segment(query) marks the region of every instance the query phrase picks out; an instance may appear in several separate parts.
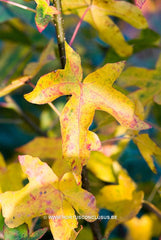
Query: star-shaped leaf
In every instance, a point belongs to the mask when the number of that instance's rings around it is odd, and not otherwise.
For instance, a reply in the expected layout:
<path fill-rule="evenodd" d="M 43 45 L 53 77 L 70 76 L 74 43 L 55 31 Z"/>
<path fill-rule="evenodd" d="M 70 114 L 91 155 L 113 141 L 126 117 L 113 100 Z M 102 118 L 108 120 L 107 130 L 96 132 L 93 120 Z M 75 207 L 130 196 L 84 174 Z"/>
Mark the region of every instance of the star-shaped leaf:
<path fill-rule="evenodd" d="M 132 46 L 128 45 L 118 27 L 114 23 L 109 16 L 113 16 L 118 17 L 122 19 L 130 24 L 134 27 L 140 29 L 149 27 L 146 20 L 139 9 L 134 5 L 124 1 L 120 1 L 110 0 L 106 1 L 102 0 L 84 0 L 80 1 L 74 0 L 75 1 L 66 0 L 62 0 L 62 4 L 63 10 L 65 14 L 69 14 L 73 13 L 78 15 L 81 18 L 86 9 L 90 6 L 90 9 L 85 16 L 84 20 L 91 24 L 94 28 L 98 31 L 100 38 L 112 46 L 119 55 L 124 57 L 130 55 L 132 52 Z"/>
<path fill-rule="evenodd" d="M 30 93 L 25 95 L 25 97 L 29 102 L 41 104 L 50 102 L 63 95 L 72 95 L 72 96 L 62 111 L 60 119 L 61 124 L 63 151 L 63 157 L 69 162 L 77 176 L 80 175 L 82 166 L 84 165 L 89 157 L 90 150 L 98 150 L 100 147 L 100 143 L 97 135 L 87 130 L 92 122 L 96 108 L 97 109 L 106 111 L 115 117 L 120 123 L 128 128 L 137 129 L 144 129 L 149 128 L 149 125 L 138 119 L 134 114 L 134 104 L 124 95 L 113 88 L 112 85 L 121 72 L 124 66 L 124 62 L 121 62 L 113 64 L 107 64 L 93 73 L 90 74 L 85 78 L 83 83 L 81 82 L 82 78 L 82 71 L 80 58 L 66 43 L 66 54 L 67 58 L 66 65 L 64 70 L 57 70 L 56 72 L 52 72 L 41 77 L 34 90 Z"/>
<path fill-rule="evenodd" d="M 82 168 L 82 166 L 86 164 L 91 150 L 99 150 L 101 145 L 99 140 L 96 134 L 88 130 L 88 129 L 92 122 L 94 115 L 96 109 L 106 111 L 116 118 L 123 126 L 137 130 L 144 129 L 148 129 L 150 126 L 137 118 L 134 113 L 134 103 L 124 95 L 111 86 L 120 74 L 124 66 L 124 62 L 120 62 L 112 64 L 107 64 L 101 68 L 87 76 L 82 83 L 82 72 L 81 63 L 79 55 L 75 52 L 66 43 L 66 65 L 64 70 L 58 70 L 45 75 L 40 78 L 34 90 L 30 93 L 25 95 L 25 99 L 32 103 L 41 104 L 50 102 L 63 95 L 72 95 L 72 96 L 65 106 L 60 117 L 62 137 L 63 152 L 63 156 L 70 164 L 75 175 L 79 178 L 78 183 L 80 180 L 80 175 Z"/>
<path fill-rule="evenodd" d="M 7 227 L 13 228 L 18 226 L 25 222 L 27 223 L 32 218 L 45 215 L 50 215 L 50 220 L 51 230 L 53 234 L 55 240 L 65 240 L 70 239 L 70 235 L 72 240 L 78 234 L 74 234 L 74 230 L 77 226 L 77 222 L 74 213 L 73 207 L 81 215 L 97 216 L 97 212 L 96 203 L 94 196 L 85 190 L 81 188 L 81 186 L 76 183 L 72 173 L 68 172 L 60 180 L 46 163 L 41 162 L 39 158 L 34 158 L 28 155 L 19 156 L 19 160 L 21 164 L 23 171 L 28 175 L 29 183 L 25 187 L 18 191 L 13 192 L 9 191 L 4 193 L 0 195 L 0 202 L 2 206 L 2 212 L 5 219 L 5 223 L 9 226 Z M 64 220 L 63 216 L 67 217 L 72 216 L 72 219 L 69 219 L 69 224 Z M 55 230 L 54 226 L 58 226 L 59 231 Z"/>
<path fill-rule="evenodd" d="M 129 95 L 131 98 L 138 99 L 141 101 L 144 106 L 154 101 L 156 103 L 161 105 L 161 54 L 156 65 L 156 69 L 150 69 L 135 67 L 130 67 L 126 70 L 120 75 L 118 83 L 123 87 L 127 87 L 134 86 L 140 88 Z"/>
<path fill-rule="evenodd" d="M 130 219 L 137 215 L 141 207 L 142 202 L 143 198 L 143 193 L 142 191 L 136 192 L 135 187 L 135 185 L 131 178 L 128 176 L 126 172 L 122 170 L 119 174 L 118 178 L 119 184 L 114 186 L 115 185 L 110 185 L 103 187 L 97 197 L 96 196 L 98 206 L 102 208 L 105 208 L 113 212 L 117 217 L 117 219 L 112 219 L 108 222 L 105 234 L 107 238 L 108 237 L 111 231 L 119 224 L 125 222 Z"/>
<path fill-rule="evenodd" d="M 36 25 L 40 33 L 41 32 L 47 27 L 47 26 L 49 22 L 49 21 L 53 20 L 53 16 L 54 14 L 58 14 L 60 13 L 55 7 L 48 5 L 50 4 L 50 0 L 34 0 L 37 4 L 36 13 L 35 22 L 36 20 Z"/>

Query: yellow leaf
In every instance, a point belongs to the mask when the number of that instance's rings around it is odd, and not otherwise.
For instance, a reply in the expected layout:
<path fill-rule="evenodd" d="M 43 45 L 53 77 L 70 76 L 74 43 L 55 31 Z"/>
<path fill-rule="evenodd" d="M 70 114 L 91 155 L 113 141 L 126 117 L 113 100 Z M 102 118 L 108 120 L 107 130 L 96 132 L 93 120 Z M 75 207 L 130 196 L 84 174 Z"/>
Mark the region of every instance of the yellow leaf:
<path fill-rule="evenodd" d="M 152 141 L 148 135 L 149 134 L 141 134 L 134 138 L 134 141 L 137 146 L 138 147 L 141 154 L 147 163 L 151 170 L 155 173 L 156 173 L 156 170 L 153 159 L 153 156 L 156 156 L 156 158 L 161 164 L 161 149 L 157 146 L 155 142 Z"/>
<path fill-rule="evenodd" d="M 90 159 L 89 159 L 87 164 L 87 168 L 97 176 L 95 177 L 97 177 L 103 181 L 110 182 L 115 182 L 115 178 L 112 163 L 113 165 L 112 159 L 111 159 L 103 154 L 104 153 L 98 152 L 91 152 Z"/>
<path fill-rule="evenodd" d="M 62 0 L 62 4 L 63 10 L 65 14 L 72 14 L 70 13 L 77 14 L 81 18 L 86 9 L 90 6 L 90 9 L 85 16 L 84 20 L 91 24 L 98 32 L 101 39 L 111 45 L 120 56 L 126 56 L 131 55 L 132 51 L 132 46 L 128 45 L 125 40 L 121 32 L 115 23 L 111 19 L 109 16 L 114 16 L 122 19 L 130 24 L 134 27 L 140 29 L 148 27 L 147 21 L 142 14 L 141 10 L 132 4 L 124 1 L 120 1 L 110 0 L 106 1 L 100 0 L 93 0 L 92 2 L 89 0 L 88 1 L 84 0 L 80 1 L 74 0 L 75 1 L 66 0 Z"/>
<path fill-rule="evenodd" d="M 66 200 L 71 203 L 71 204 L 76 210 L 80 215 L 87 216 L 89 217 L 88 220 L 89 221 L 93 222 L 94 221 L 91 217 L 96 216 L 97 218 L 98 213 L 98 209 L 96 209 L 96 202 L 95 198 L 92 194 L 85 190 L 80 187 L 80 185 L 77 185 L 73 176 L 70 172 L 65 174 L 64 175 L 60 182 L 60 190 L 64 193 L 65 197 Z M 78 200 L 79 198 L 79 202 Z"/>
<path fill-rule="evenodd" d="M 139 212 L 143 198 L 143 193 L 142 191 L 138 192 L 135 191 L 135 184 L 127 174 L 126 172 L 122 170 L 119 175 L 118 177 L 119 181 L 119 184 L 115 186 L 113 185 L 106 186 L 101 189 L 100 192 L 96 198 L 98 206 L 101 208 L 105 208 L 111 211 L 115 214 L 117 218 L 115 219 L 110 219 L 107 225 L 107 227 L 105 233 L 106 237 L 109 236 L 110 232 L 119 224 L 124 222 L 134 217 Z"/>
<path fill-rule="evenodd" d="M 58 178 L 49 166 L 45 163 L 41 162 L 39 158 L 34 158 L 28 155 L 23 156 L 19 156 L 19 160 L 21 164 L 23 171 L 28 175 L 29 183 L 19 191 L 11 192 L 10 191 L 0 194 L 0 202 L 2 206 L 2 213 L 5 218 L 5 223 L 11 228 L 17 227 L 25 222 L 28 223 L 32 218 L 45 215 L 49 215 L 52 220 L 50 223 L 52 230 L 53 235 L 55 240 L 59 240 L 61 235 L 66 240 L 72 239 L 74 240 L 77 234 L 74 230 L 77 226 L 77 222 L 75 217 L 73 208 L 75 208 L 80 214 L 89 216 L 93 215 L 97 215 L 97 210 L 94 196 L 86 191 L 76 184 L 74 177 L 72 173 L 67 173 L 60 179 Z M 58 221 L 57 217 L 64 214 L 68 217 L 70 216 L 67 214 L 72 214 L 73 218 L 68 225 L 63 218 Z M 95 221 L 92 219 L 87 219 L 87 221 Z M 57 230 L 53 227 L 58 226 Z M 56 221 L 53 221 L 55 216 Z M 78 200 L 79 197 L 80 203 Z"/>
<path fill-rule="evenodd" d="M 151 218 L 147 215 L 143 215 L 140 219 L 136 217 L 126 222 L 125 225 L 128 229 L 128 235 L 126 239 L 127 240 L 138 240 L 142 239 L 147 240 L 151 240 L 152 234 L 152 222 Z"/>
<path fill-rule="evenodd" d="M 92 133 L 88 130 L 93 120 L 93 117 L 96 109 L 105 111 L 109 113 L 119 121 L 123 126 L 137 130 L 144 129 L 148 129 L 150 126 L 137 118 L 134 113 L 134 103 L 124 95 L 111 86 L 113 84 L 120 74 L 124 66 L 124 62 L 120 62 L 112 64 L 108 64 L 87 76 L 82 83 L 82 71 L 80 58 L 78 54 L 72 50 L 72 49 L 66 42 L 66 64 L 65 69 L 58 70 L 45 75 L 40 78 L 34 90 L 30 93 L 25 95 L 25 99 L 31 103 L 42 104 L 50 102 L 63 95 L 72 95 L 72 96 L 65 106 L 60 117 L 62 137 L 63 158 L 69 163 L 76 178 L 78 183 L 80 183 L 80 177 L 82 169 L 82 166 L 86 164 L 90 154 L 90 150 L 96 151 L 100 149 L 101 145 L 99 140 L 96 134 Z"/>
<path fill-rule="evenodd" d="M 22 188 L 23 186 L 22 182 L 23 180 L 23 176 L 22 171 L 19 164 L 20 163 L 14 162 L 7 165 L 6 164 L 3 157 L 1 153 L 0 154 L 0 187 L 2 192 L 13 190 L 17 190 Z"/>
<path fill-rule="evenodd" d="M 74 210 L 68 202 L 64 200 L 62 203 L 62 209 L 60 209 L 54 217 L 55 218 L 49 218 L 49 223 L 51 231 L 56 240 L 64 240 L 68 239 L 72 240 L 76 239 L 77 235 L 77 233 L 74 229 L 78 227 L 78 224 L 76 218 L 73 217 L 75 217 L 75 213 Z"/>
<path fill-rule="evenodd" d="M 61 138 L 53 138 L 41 137 L 37 137 L 33 139 L 33 140 L 26 144 L 16 149 L 16 151 L 21 152 L 19 153 L 27 154 L 31 155 L 35 157 L 51 159 L 57 159 L 61 157 L 62 153 L 62 143 Z"/>

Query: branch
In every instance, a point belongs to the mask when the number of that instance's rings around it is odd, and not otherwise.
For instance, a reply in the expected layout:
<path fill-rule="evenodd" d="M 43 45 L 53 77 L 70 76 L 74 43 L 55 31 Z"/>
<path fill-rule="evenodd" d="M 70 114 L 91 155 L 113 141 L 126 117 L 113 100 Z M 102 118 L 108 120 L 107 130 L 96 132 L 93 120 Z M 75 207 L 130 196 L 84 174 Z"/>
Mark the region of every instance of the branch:
<path fill-rule="evenodd" d="M 61 14 L 56 14 L 54 17 L 54 22 L 56 29 L 57 38 L 59 51 L 60 59 L 62 67 L 64 70 L 66 60 L 65 53 L 65 45 L 64 41 L 65 39 L 63 23 L 62 13 L 61 0 L 53 0 L 53 3 L 56 8 L 60 13 Z"/>
<path fill-rule="evenodd" d="M 161 211 L 151 203 L 145 200 L 143 202 L 143 207 L 144 207 L 150 211 L 156 214 L 159 219 L 161 219 Z"/>
<path fill-rule="evenodd" d="M 0 2 L 3 2 L 17 7 L 30 11 L 36 13 L 36 10 L 33 9 L 21 4 L 7 0 L 0 0 Z"/>

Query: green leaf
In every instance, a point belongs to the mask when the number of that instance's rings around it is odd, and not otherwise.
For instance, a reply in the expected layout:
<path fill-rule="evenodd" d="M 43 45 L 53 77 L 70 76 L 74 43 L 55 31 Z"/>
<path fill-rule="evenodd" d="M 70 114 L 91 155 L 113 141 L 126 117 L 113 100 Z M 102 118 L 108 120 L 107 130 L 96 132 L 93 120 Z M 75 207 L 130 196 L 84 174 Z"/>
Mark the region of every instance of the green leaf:
<path fill-rule="evenodd" d="M 41 239 L 46 232 L 47 232 L 48 228 L 41 228 L 43 229 L 39 229 L 31 234 L 29 238 L 29 240 L 36 240 Z"/>
<path fill-rule="evenodd" d="M 145 106 L 153 101 L 159 104 L 161 104 L 160 98 L 161 94 L 161 66 L 160 68 L 161 62 L 161 55 L 160 55 L 156 65 L 156 69 L 150 69 L 135 67 L 130 67 L 125 70 L 120 76 L 118 82 L 121 87 L 127 87 L 134 86 L 140 88 L 136 91 L 132 92 L 129 96 L 134 99 L 139 99 L 142 103 Z"/>
<path fill-rule="evenodd" d="M 25 239 L 23 240 L 27 239 L 25 240 L 29 239 L 28 236 L 28 228 L 26 224 L 22 224 L 24 225 L 20 225 L 19 227 L 13 228 L 9 228 L 9 227 L 5 225 L 4 228 L 4 239 L 7 240 L 16 240 Z"/>
<path fill-rule="evenodd" d="M 34 62 L 30 63 L 25 67 L 24 71 L 24 75 L 32 76 L 33 77 L 40 71 L 43 66 L 49 62 L 54 60 L 55 59 L 55 55 L 53 43 L 53 40 L 50 40 L 50 41 L 43 51 L 42 52 L 41 54 L 38 62 Z"/>
<path fill-rule="evenodd" d="M 92 149 L 94 151 L 100 149 L 100 142 L 96 134 L 87 130 L 91 124 L 96 109 L 102 110 L 108 112 L 120 122 L 123 126 L 137 130 L 142 129 L 148 129 L 149 125 L 138 119 L 134 113 L 134 103 L 124 95 L 111 86 L 114 82 L 121 72 L 124 66 L 124 62 L 121 62 L 113 64 L 107 64 L 101 68 L 87 76 L 82 83 L 82 69 L 79 55 L 75 52 L 66 43 L 66 65 L 64 70 L 58 70 L 45 75 L 40 78 L 34 90 L 30 93 L 25 95 L 25 99 L 31 103 L 42 104 L 50 102 L 63 95 L 72 95 L 72 96 L 64 108 L 60 117 L 63 147 L 63 158 L 70 164 L 77 179 L 80 183 L 80 175 L 83 165 L 85 165 Z"/>
<path fill-rule="evenodd" d="M 62 0 L 62 4 L 63 10 L 65 14 L 69 14 L 73 13 L 78 15 L 81 18 L 86 9 L 90 6 L 90 10 L 87 13 L 84 19 L 86 21 L 89 23 L 98 31 L 100 38 L 112 46 L 119 55 L 123 57 L 128 56 L 132 54 L 132 47 L 125 41 L 123 36 L 118 27 L 114 23 L 109 16 L 113 16 L 118 17 L 122 19 L 130 24 L 134 27 L 140 29 L 149 27 L 146 20 L 139 9 L 134 5 L 124 1 L 120 1 L 110 0 L 106 1 L 100 0 L 95 0 L 91 2 L 90 0 L 86 1 L 86 0 L 81 1 L 73 0 L 75 1 L 66 0 Z"/>
<path fill-rule="evenodd" d="M 36 11 L 37 11 L 35 19 L 37 27 L 40 33 L 41 32 L 47 27 L 47 26 L 49 22 L 49 21 L 53 20 L 53 15 L 56 14 L 60 14 L 60 13 L 55 7 L 48 5 L 50 4 L 50 0 L 34 0 L 37 4 L 37 6 Z"/>

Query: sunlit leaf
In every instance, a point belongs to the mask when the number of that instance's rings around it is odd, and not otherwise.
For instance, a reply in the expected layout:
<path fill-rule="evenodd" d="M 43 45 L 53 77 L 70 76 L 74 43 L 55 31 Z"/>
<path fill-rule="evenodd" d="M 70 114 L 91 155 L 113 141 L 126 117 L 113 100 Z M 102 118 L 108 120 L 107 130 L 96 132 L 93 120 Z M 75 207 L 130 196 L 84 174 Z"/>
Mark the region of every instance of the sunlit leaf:
<path fill-rule="evenodd" d="M 87 164 L 87 168 L 92 172 L 100 179 L 103 181 L 110 182 L 115 182 L 115 178 L 113 170 L 112 161 L 113 160 L 108 157 L 106 157 L 103 153 L 99 152 L 91 152 L 91 154 Z"/>
<path fill-rule="evenodd" d="M 51 6 L 50 5 L 50 0 L 34 0 L 37 4 L 37 6 L 36 11 L 37 11 L 35 19 L 37 27 L 40 33 L 41 32 L 47 27 L 47 26 L 49 22 L 49 21 L 53 20 L 53 18 L 54 14 L 58 14 L 60 13 L 55 7 Z"/>
<path fill-rule="evenodd" d="M 150 240 L 152 236 L 151 237 L 152 231 L 152 222 L 149 216 L 147 215 L 143 215 L 140 219 L 136 217 L 126 222 L 125 225 L 128 229 L 128 233 L 127 240 L 138 240 L 142 239 L 146 240 Z"/>
<path fill-rule="evenodd" d="M 67 173 L 59 180 L 58 178 L 52 170 L 47 164 L 40 161 L 39 158 L 34 158 L 28 155 L 19 156 L 19 160 L 21 164 L 23 171 L 28 175 L 29 183 L 25 187 L 18 191 L 12 192 L 8 191 L 0 195 L 0 202 L 2 206 L 2 213 L 5 218 L 5 222 L 9 228 L 14 228 L 30 220 L 35 217 L 46 215 L 51 216 L 52 221 L 51 225 L 54 237 L 55 240 L 61 239 L 60 236 L 61 232 L 64 236 L 64 240 L 70 239 L 70 236 L 74 236 L 74 230 L 77 226 L 73 208 L 72 207 L 76 209 L 79 214 L 84 215 L 93 215 L 97 216 L 98 212 L 95 199 L 93 195 L 85 190 L 81 188 L 81 186 L 76 184 L 74 177 L 72 173 Z M 53 216 L 58 216 L 63 213 L 67 215 L 72 213 L 73 217 L 69 227 L 62 217 L 61 217 L 59 222 L 57 218 L 55 220 Z M 53 230 L 53 226 L 55 226 L 58 225 L 60 231 Z M 86 219 L 89 221 L 93 221 L 93 219 Z M 80 201 L 77 201 L 79 197 Z M 65 228 L 67 230 L 64 232 Z M 75 232 L 75 237 L 77 234 Z"/>
<path fill-rule="evenodd" d="M 90 150 L 96 150 L 100 149 L 100 143 L 97 135 L 87 130 L 92 122 L 95 111 L 97 109 L 105 111 L 109 113 L 117 119 L 123 126 L 137 130 L 144 129 L 148 129 L 150 126 L 137 118 L 134 113 L 134 103 L 124 95 L 111 86 L 114 82 L 121 72 L 124 66 L 124 62 L 121 62 L 113 64 L 108 64 L 87 76 L 82 83 L 82 69 L 79 55 L 75 52 L 66 43 L 66 65 L 64 70 L 58 70 L 45 75 L 40 78 L 34 90 L 30 93 L 25 95 L 25 99 L 31 103 L 42 104 L 50 102 L 63 95 L 72 95 L 72 96 L 65 106 L 60 117 L 62 137 L 63 151 L 63 156 L 70 164 L 75 175 L 80 183 L 80 175 L 83 165 L 85 165 L 89 156 Z"/>
<path fill-rule="evenodd" d="M 106 230 L 106 237 L 109 236 L 110 232 L 119 224 L 124 222 L 134 217 L 139 212 L 143 198 L 143 193 L 142 191 L 138 192 L 135 191 L 135 185 L 131 178 L 129 177 L 125 171 L 121 171 L 118 177 L 119 181 L 119 185 L 111 185 L 103 187 L 97 197 L 96 196 L 98 206 L 101 208 L 105 208 L 113 212 L 117 217 L 117 219 L 110 219 L 108 222 Z"/>
<path fill-rule="evenodd" d="M 158 147 L 155 142 L 151 140 L 151 138 L 147 135 L 149 134 L 141 134 L 134 138 L 135 145 L 136 144 L 138 147 L 140 152 L 150 168 L 154 173 L 156 173 L 156 169 L 154 163 L 153 157 L 154 155 L 160 164 L 161 162 L 161 148 Z"/>
<path fill-rule="evenodd" d="M 119 1 L 111 0 L 107 1 L 99 0 L 95 0 L 91 2 L 90 0 L 86 1 L 85 0 L 81 1 L 74 0 L 74 1 L 67 0 L 63 0 L 62 3 L 63 10 L 65 14 L 77 14 L 81 18 L 86 9 L 90 6 L 90 10 L 87 13 L 84 19 L 86 21 L 89 23 L 98 31 L 100 38 L 112 46 L 118 54 L 122 56 L 126 56 L 131 55 L 132 51 L 132 46 L 128 45 L 125 40 L 121 32 L 118 27 L 114 23 L 109 16 L 114 16 L 122 19 L 130 24 L 134 27 L 140 29 L 149 27 L 146 20 L 143 16 L 141 11 L 135 6 L 127 2 L 123 1 Z"/>
<path fill-rule="evenodd" d="M 14 162 L 7 165 L 6 164 L 2 155 L 0 153 L 0 188 L 2 192 L 13 190 L 17 190 L 22 188 L 23 186 L 22 182 L 23 180 L 23 176 L 22 171 L 18 162 Z"/>

